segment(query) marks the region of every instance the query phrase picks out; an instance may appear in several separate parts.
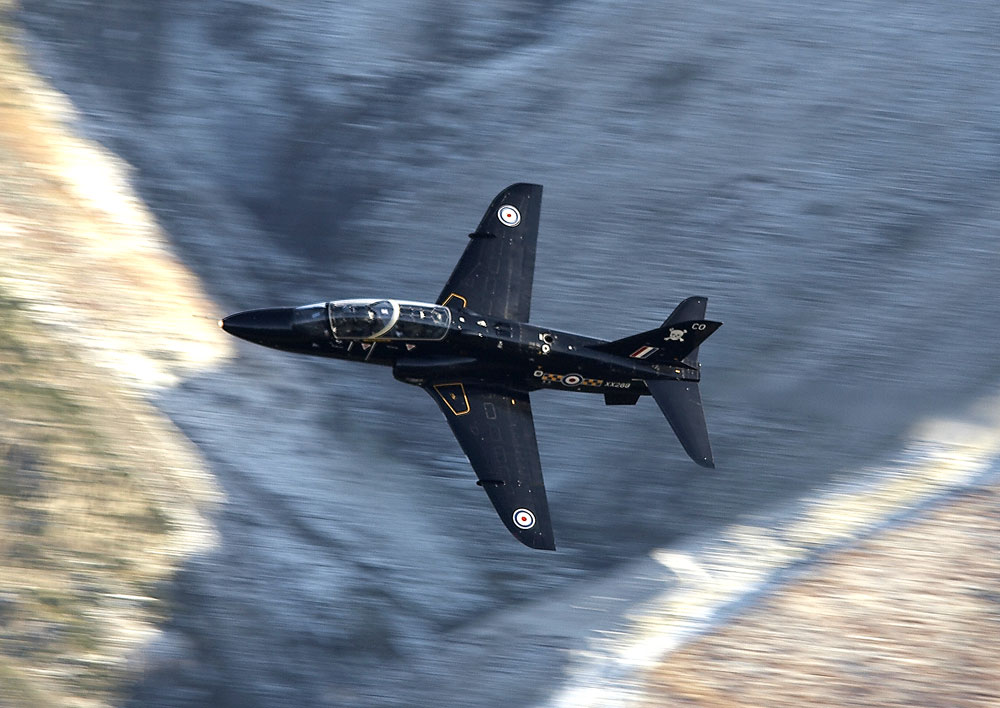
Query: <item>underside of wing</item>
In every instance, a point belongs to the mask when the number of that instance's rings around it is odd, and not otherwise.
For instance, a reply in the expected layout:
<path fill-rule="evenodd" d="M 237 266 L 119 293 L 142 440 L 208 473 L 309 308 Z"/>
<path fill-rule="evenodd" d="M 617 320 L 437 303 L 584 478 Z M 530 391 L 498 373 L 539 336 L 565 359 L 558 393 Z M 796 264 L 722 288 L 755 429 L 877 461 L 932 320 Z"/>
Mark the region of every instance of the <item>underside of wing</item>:
<path fill-rule="evenodd" d="M 504 524 L 519 541 L 534 549 L 555 550 L 554 537 L 547 503 L 529 398 L 527 393 L 501 390 L 476 383 L 442 382 L 425 387 L 441 408 L 456 437 Z"/>
<path fill-rule="evenodd" d="M 523 322 L 529 319 L 532 288 L 542 191 L 541 185 L 517 183 L 499 193 L 488 208 L 477 228 L 470 236 L 470 241 L 438 299 L 439 303 L 458 304 L 475 312 L 490 316 Z"/>

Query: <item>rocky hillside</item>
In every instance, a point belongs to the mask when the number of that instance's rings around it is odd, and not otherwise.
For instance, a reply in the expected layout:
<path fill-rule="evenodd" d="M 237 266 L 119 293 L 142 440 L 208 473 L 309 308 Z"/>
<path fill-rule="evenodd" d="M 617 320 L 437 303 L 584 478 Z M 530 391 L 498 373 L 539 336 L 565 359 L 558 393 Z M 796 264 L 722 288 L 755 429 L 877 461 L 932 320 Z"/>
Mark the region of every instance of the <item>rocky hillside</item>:
<path fill-rule="evenodd" d="M 223 358 L 228 343 L 204 335 L 217 332 L 212 324 L 191 326 L 191 313 L 210 308 L 185 270 L 170 255 L 152 220 L 128 189 L 119 163 L 71 132 L 72 109 L 30 71 L 6 24 L 0 21 L 0 366 L 0 706 L 98 706 L 120 701 L 138 653 L 172 610 L 164 601 L 166 584 L 188 555 L 210 547 L 214 538 L 204 512 L 220 498 L 197 451 L 143 395 Z M 155 321 L 142 311 L 157 300 L 163 302 Z"/>
<path fill-rule="evenodd" d="M 719 469 L 707 474 L 687 462 L 655 408 L 607 409 L 589 400 L 537 396 L 533 404 L 560 554 L 540 556 L 518 548 L 500 527 L 430 399 L 378 372 L 240 347 L 238 359 L 162 390 L 157 402 L 205 454 L 228 500 L 217 516 L 219 547 L 190 561 L 171 589 L 172 614 L 131 691 L 133 705 L 495 705 L 497 692 L 518 691 L 519 703 L 543 698 L 558 681 L 572 640 L 541 608 L 651 552 L 745 515 L 758 514 L 893 452 L 908 430 L 928 416 L 947 415 L 996 383 L 1000 304 L 995 263 L 1000 172 L 998 10 L 994 2 L 800 3 L 788 8 L 754 0 L 729 0 L 709 5 L 525 0 L 490 7 L 457 3 L 219 1 L 23 0 L 18 15 L 35 68 L 69 96 L 82 114 L 79 129 L 128 163 L 136 186 L 184 262 L 225 311 L 380 293 L 423 299 L 435 296 L 492 194 L 518 179 L 546 184 L 532 317 L 537 321 L 608 338 L 651 327 L 685 295 L 707 294 L 711 314 L 727 323 L 704 349 L 705 398 Z"/>

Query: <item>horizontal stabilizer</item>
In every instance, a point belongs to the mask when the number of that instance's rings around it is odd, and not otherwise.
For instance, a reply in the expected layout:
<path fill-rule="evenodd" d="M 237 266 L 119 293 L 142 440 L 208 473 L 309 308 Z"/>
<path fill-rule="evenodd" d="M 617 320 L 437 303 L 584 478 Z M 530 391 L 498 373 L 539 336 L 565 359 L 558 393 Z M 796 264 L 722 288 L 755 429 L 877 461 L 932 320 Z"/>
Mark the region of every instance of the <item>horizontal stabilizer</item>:
<path fill-rule="evenodd" d="M 683 321 L 665 325 L 659 328 L 617 340 L 592 346 L 593 349 L 639 360 L 652 364 L 672 364 L 683 360 L 693 352 L 713 333 L 720 327 L 722 322 L 703 320 Z"/>
<path fill-rule="evenodd" d="M 714 469 L 714 461 L 708 435 L 698 382 L 670 380 L 647 380 L 647 385 L 651 393 L 688 455 L 699 465 Z"/>

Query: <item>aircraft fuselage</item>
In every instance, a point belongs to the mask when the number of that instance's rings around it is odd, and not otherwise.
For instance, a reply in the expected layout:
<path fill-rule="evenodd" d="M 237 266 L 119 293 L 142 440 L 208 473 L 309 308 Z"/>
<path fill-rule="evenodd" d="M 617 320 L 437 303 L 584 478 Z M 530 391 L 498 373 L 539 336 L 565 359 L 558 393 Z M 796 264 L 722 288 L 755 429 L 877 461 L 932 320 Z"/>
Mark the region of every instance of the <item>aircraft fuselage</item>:
<path fill-rule="evenodd" d="M 395 379 L 424 388 L 440 409 L 505 527 L 522 543 L 534 549 L 556 549 L 529 395 L 543 389 L 602 394 L 607 405 L 633 405 L 645 394 L 653 397 L 690 459 L 704 467 L 714 467 L 700 391 L 699 347 L 722 323 L 706 319 L 707 298 L 694 295 L 683 300 L 659 326 L 611 342 L 528 324 L 542 193 L 541 184 L 515 183 L 497 194 L 472 233 L 457 264 L 433 303 L 385 299 L 338 300 L 291 308 L 252 309 L 220 320 L 223 330 L 248 341 L 284 351 L 391 367 Z"/>
<path fill-rule="evenodd" d="M 640 395 L 649 395 L 646 379 L 698 381 L 701 373 L 693 368 L 650 365 L 640 360 L 599 351 L 589 348 L 606 341 L 525 323 L 487 317 L 460 307 L 451 308 L 451 320 L 443 337 L 431 341 L 386 338 L 362 339 L 338 339 L 333 333 L 326 302 L 297 308 L 271 308 L 238 313 L 220 321 L 220 326 L 228 332 L 251 342 L 289 352 L 389 366 L 398 380 L 416 385 L 452 378 L 465 381 L 475 379 L 502 383 L 524 391 L 545 389 L 606 394 L 610 403 L 627 402 Z"/>

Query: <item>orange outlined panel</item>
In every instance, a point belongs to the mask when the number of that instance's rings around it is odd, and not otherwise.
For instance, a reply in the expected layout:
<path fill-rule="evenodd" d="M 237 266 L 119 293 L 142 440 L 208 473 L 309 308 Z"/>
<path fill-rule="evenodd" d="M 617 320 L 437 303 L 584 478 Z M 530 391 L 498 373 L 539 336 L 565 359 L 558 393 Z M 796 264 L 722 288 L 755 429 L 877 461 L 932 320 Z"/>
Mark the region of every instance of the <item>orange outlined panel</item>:
<path fill-rule="evenodd" d="M 463 308 L 467 308 L 467 300 L 462 296 L 455 293 L 451 293 L 445 300 L 442 304 L 446 306 L 449 302 L 453 299 L 460 301 Z"/>
<path fill-rule="evenodd" d="M 448 383 L 446 384 L 437 384 L 433 386 L 434 389 L 452 412 L 456 416 L 464 415 L 470 412 L 470 405 L 464 387 L 463 383 Z"/>

